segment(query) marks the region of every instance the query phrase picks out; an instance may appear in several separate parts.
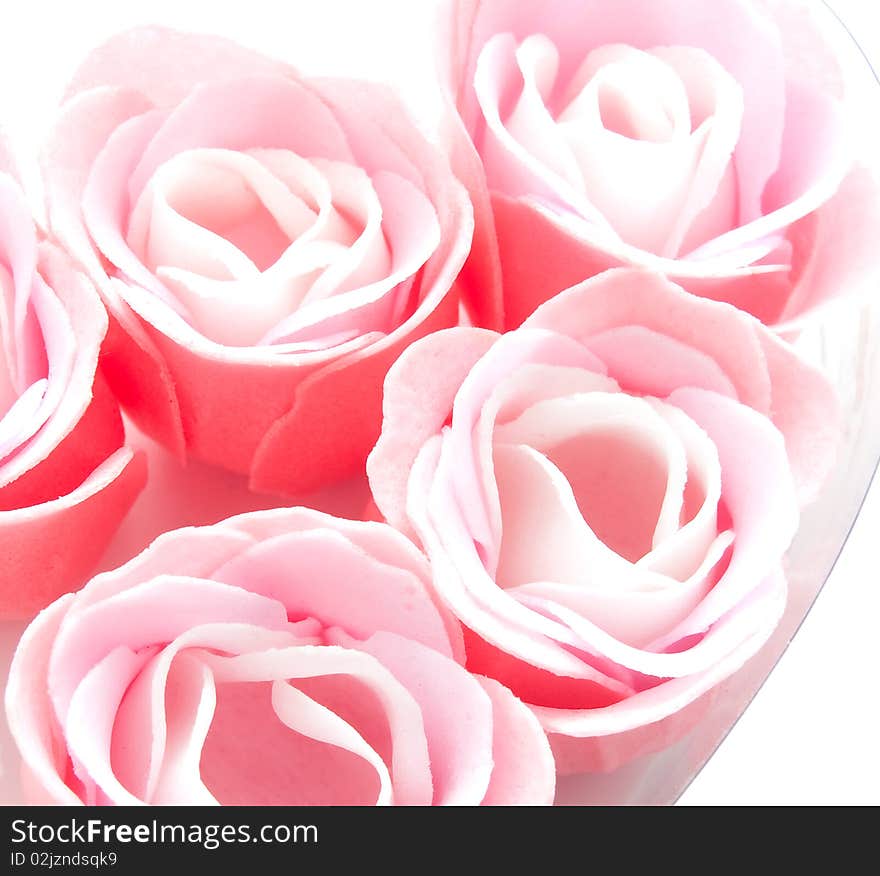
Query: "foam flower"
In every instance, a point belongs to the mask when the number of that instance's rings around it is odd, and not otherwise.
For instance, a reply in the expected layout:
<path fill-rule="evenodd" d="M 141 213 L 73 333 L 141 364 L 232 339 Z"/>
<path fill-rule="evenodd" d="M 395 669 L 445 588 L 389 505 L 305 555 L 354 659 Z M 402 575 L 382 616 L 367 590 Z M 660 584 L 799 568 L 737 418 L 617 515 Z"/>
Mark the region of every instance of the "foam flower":
<path fill-rule="evenodd" d="M 344 521 L 304 508 L 248 513 L 213 526 L 171 531 L 126 565 L 92 579 L 80 592 L 63 597 L 39 615 L 22 637 L 10 671 L 5 700 L 11 731 L 22 755 L 29 800 L 65 804 L 542 804 L 552 802 L 555 774 L 549 744 L 533 714 L 498 682 L 470 674 L 462 665 L 461 628 L 431 595 L 426 559 L 404 537 L 384 524 Z"/>
<path fill-rule="evenodd" d="M 793 0 L 718 0 L 709 6 L 701 0 L 549 0 L 451 0 L 445 4 L 444 68 L 452 111 L 447 133 L 461 178 L 467 182 L 477 210 L 476 244 L 467 272 L 471 305 L 481 325 L 517 327 L 540 303 L 559 291 L 613 266 L 639 266 L 662 272 L 695 294 L 736 304 L 772 326 L 794 329 L 806 317 L 842 295 L 873 292 L 879 272 L 874 246 L 880 229 L 880 181 L 867 165 L 857 120 L 866 100 L 836 42 L 829 38 L 828 10 Z"/>
<path fill-rule="evenodd" d="M 379 431 L 382 381 L 389 365 L 413 339 L 458 321 L 458 295 L 454 283 L 471 244 L 472 213 L 466 193 L 453 176 L 444 157 L 420 135 L 391 94 L 381 86 L 346 80 L 308 80 L 287 66 L 218 38 L 145 27 L 116 36 L 86 59 L 72 83 L 46 151 L 45 164 L 51 228 L 98 285 L 111 314 L 105 372 L 115 392 L 141 429 L 172 450 L 249 476 L 254 489 L 285 492 L 314 488 L 359 471 Z"/>
<path fill-rule="evenodd" d="M 444 330 L 412 346 L 387 375 L 383 433 L 367 464 L 376 504 L 388 521 L 420 540 L 431 561 L 435 590 L 466 628 L 467 666 L 497 679 L 530 704 L 551 738 L 561 771 L 608 769 L 672 741 L 705 712 L 713 689 L 755 654 L 776 626 L 787 600 L 782 558 L 797 527 L 800 506 L 812 496 L 832 463 L 837 436 L 835 400 L 830 386 L 759 322 L 728 305 L 695 298 L 658 275 L 620 268 L 564 292 L 545 304 L 519 329 L 503 335 L 475 327 Z"/>

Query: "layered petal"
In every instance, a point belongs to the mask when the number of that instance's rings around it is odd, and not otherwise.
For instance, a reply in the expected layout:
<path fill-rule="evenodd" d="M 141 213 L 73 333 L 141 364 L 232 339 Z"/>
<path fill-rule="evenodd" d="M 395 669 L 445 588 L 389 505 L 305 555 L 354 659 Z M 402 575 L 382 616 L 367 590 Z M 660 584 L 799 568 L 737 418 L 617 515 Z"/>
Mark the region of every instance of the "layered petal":
<path fill-rule="evenodd" d="M 864 206 L 877 201 L 877 176 L 863 166 L 858 119 L 870 94 L 857 88 L 859 78 L 845 53 L 856 54 L 834 30 L 838 25 L 825 10 L 795 10 L 793 3 L 738 0 L 715 5 L 711 20 L 698 2 L 628 0 L 609 15 L 601 3 L 559 0 L 537 9 L 502 0 L 449 0 L 441 14 L 441 72 L 447 84 L 449 118 L 443 128 L 458 173 L 479 205 L 476 238 L 482 242 L 466 272 L 487 275 L 486 292 L 471 291 L 477 324 L 499 328 L 492 265 L 500 265 L 505 328 L 516 328 L 536 307 L 566 287 L 614 266 L 639 266 L 661 271 L 695 294 L 733 303 L 770 325 L 789 330 L 834 298 L 869 288 L 878 268 L 867 241 L 876 237 L 879 218 Z M 825 261 L 839 265 L 848 280 L 834 289 L 804 264 Z M 841 216 L 846 232 L 822 221 L 822 213 Z"/>
<path fill-rule="evenodd" d="M 0 533 L 5 561 L 0 577 L 0 613 L 7 617 L 27 617 L 84 581 L 145 482 L 145 460 L 127 449 L 119 408 L 97 367 L 108 324 L 107 315 L 92 284 L 54 243 L 42 238 L 17 178 L 0 172 L 0 504 Z M 11 158 L 0 158 L 10 172 L 17 168 Z"/>
<path fill-rule="evenodd" d="M 86 60 L 74 79 L 46 157 L 51 226 L 89 269 L 112 314 L 105 369 L 113 390 L 142 429 L 175 451 L 248 475 L 254 489 L 277 492 L 305 491 L 358 472 L 379 432 L 382 381 L 389 366 L 413 339 L 458 321 L 458 295 L 454 284 L 470 246 L 473 224 L 469 200 L 442 157 L 417 131 L 393 96 L 380 86 L 341 80 L 307 80 L 288 67 L 223 41 L 146 27 L 113 38 Z"/>
<path fill-rule="evenodd" d="M 472 671 L 494 678 L 529 705 L 551 737 L 561 770 L 613 769 L 638 755 L 670 744 L 709 708 L 712 689 L 754 655 L 776 626 L 786 601 L 780 563 L 798 525 L 800 505 L 813 495 L 832 462 L 838 435 L 836 403 L 828 383 L 758 321 L 727 304 L 696 298 L 657 274 L 616 269 L 565 291 L 537 309 L 520 329 L 499 336 L 476 328 L 451 330 L 415 344 L 388 374 L 383 434 L 367 465 L 378 511 L 413 530 L 431 560 L 435 590 L 464 625 L 467 665 Z M 411 411 L 418 390 L 419 414 Z"/>
<path fill-rule="evenodd" d="M 462 631 L 432 593 L 426 560 L 407 539 L 386 525 L 340 520 L 303 507 L 245 514 L 216 525 L 168 532 L 127 565 L 94 578 L 80 593 L 66 597 L 42 613 L 22 638 L 7 689 L 7 706 L 34 800 L 92 804 L 428 805 L 551 802 L 556 778 L 548 740 L 528 708 L 496 683 L 474 677 L 463 667 Z"/>

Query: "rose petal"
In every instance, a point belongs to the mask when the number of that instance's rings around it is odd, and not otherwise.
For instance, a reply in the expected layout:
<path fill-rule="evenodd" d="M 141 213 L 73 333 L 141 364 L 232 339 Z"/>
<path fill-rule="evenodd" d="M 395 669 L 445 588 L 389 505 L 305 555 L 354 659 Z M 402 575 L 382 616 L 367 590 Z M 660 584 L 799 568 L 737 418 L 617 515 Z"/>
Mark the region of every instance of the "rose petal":
<path fill-rule="evenodd" d="M 41 612 L 25 631 L 18 645 L 11 664 L 5 694 L 6 713 L 10 732 L 22 755 L 26 783 L 38 800 L 47 804 L 75 805 L 81 802 L 75 793 L 64 783 L 63 776 L 66 770 L 66 756 L 58 741 L 58 728 L 44 683 L 48 668 L 51 650 L 57 630 L 74 597 L 66 594 Z"/>
<path fill-rule="evenodd" d="M 164 575 L 120 592 L 71 614 L 59 631 L 49 671 L 49 686 L 57 713 L 63 720 L 74 691 L 87 671 L 116 648 L 141 649 L 170 641 L 194 625 L 227 621 L 247 622 L 273 629 L 284 629 L 288 621 L 287 615 L 280 603 L 235 587 L 179 575 Z M 175 609 L 173 615 L 160 609 L 165 598 L 172 598 Z"/>
<path fill-rule="evenodd" d="M 143 454 L 134 454 L 127 448 L 121 448 L 93 471 L 75 490 L 52 501 L 31 507 L 0 512 L 0 552 L 5 558 L 4 575 L 0 585 L 0 612 L 8 617 L 28 616 L 71 586 L 73 582 L 82 581 L 93 568 L 123 516 L 127 512 L 146 480 L 146 463 Z M 89 539 L 81 537 L 84 532 L 90 533 Z"/>
<path fill-rule="evenodd" d="M 124 647 L 116 647 L 88 669 L 73 691 L 62 724 L 64 736 L 75 770 L 85 787 L 86 805 L 99 805 L 109 801 L 116 805 L 140 805 L 140 801 L 120 784 L 111 767 L 111 744 L 114 718 L 125 691 L 153 653 L 150 649 L 136 653 Z"/>
<path fill-rule="evenodd" d="M 309 678 L 339 674 L 352 675 L 365 684 L 378 698 L 386 713 L 393 741 L 392 771 L 395 799 L 403 802 L 424 800 L 424 793 L 430 778 L 423 726 L 417 703 L 395 677 L 374 658 L 357 650 L 324 645 L 317 647 L 306 646 L 236 657 L 222 657 L 206 654 L 202 658 L 213 670 L 219 682 L 243 682 Z M 320 782 L 306 780 L 302 785 L 307 794 L 320 792 Z M 302 761 L 298 758 L 290 767 L 307 771 L 309 767 L 308 758 Z M 237 781 L 247 781 L 247 776 L 239 776 Z M 426 654 L 435 654 L 429 649 L 424 649 Z"/>
<path fill-rule="evenodd" d="M 212 578 L 268 597 L 284 605 L 290 617 L 314 617 L 326 627 L 341 626 L 356 638 L 366 638 L 378 630 L 396 632 L 452 656 L 449 640 L 441 617 L 430 599 L 420 578 L 397 567 L 378 562 L 341 535 L 329 530 L 316 530 L 311 532 L 289 534 L 266 540 L 243 552 L 214 572 Z M 295 570 L 289 567 L 290 556 L 297 557 Z"/>
<path fill-rule="evenodd" d="M 506 0 L 459 0 L 451 5 L 456 54 L 452 64 L 453 88 L 460 89 L 459 105 L 468 129 L 474 131 L 476 114 L 470 89 L 479 52 L 494 33 L 511 33 L 518 42 L 535 33 L 546 34 L 560 53 L 560 80 L 569 81 L 589 50 L 599 46 L 622 43 L 645 50 L 660 46 L 693 46 L 702 49 L 717 60 L 743 88 L 745 109 L 736 162 L 743 170 L 739 179 L 739 202 L 744 221 L 760 214 L 760 198 L 765 184 L 778 165 L 785 100 L 782 42 L 773 21 L 759 7 L 736 0 L 717 2 L 709 19 L 697 0 L 625 0 L 617 5 L 612 17 L 600 2 L 575 3 L 570 0 L 552 0 L 538 9 L 510 3 Z"/>
<path fill-rule="evenodd" d="M 384 517 L 403 532 L 412 532 L 405 514 L 407 481 L 412 463 L 426 439 L 439 431 L 450 413 L 455 395 L 461 382 L 470 369 L 495 341 L 498 335 L 479 329 L 456 328 L 437 332 L 408 347 L 387 373 L 383 401 L 383 423 L 381 435 L 366 464 L 374 498 Z"/>
<path fill-rule="evenodd" d="M 111 85 L 122 87 L 143 94 L 153 105 L 166 106 L 178 103 L 194 88 L 201 83 L 247 76 L 289 74 L 293 68 L 243 47 L 234 41 L 211 35 L 184 33 L 168 28 L 152 25 L 132 28 L 114 35 L 90 53 L 73 76 L 67 91 L 68 100 L 79 93 Z"/>
<path fill-rule="evenodd" d="M 515 805 L 528 801 L 533 805 L 537 803 L 552 804 L 555 789 L 553 757 L 545 735 L 533 713 L 514 697 L 507 688 L 492 679 L 477 676 L 477 680 L 492 700 L 493 712 L 493 757 L 494 767 L 488 790 L 483 800 L 483 805 Z"/>
<path fill-rule="evenodd" d="M 577 339 L 589 340 L 592 336 L 619 326 L 642 326 L 708 355 L 717 363 L 736 388 L 739 400 L 761 412 L 770 410 L 770 384 L 765 370 L 755 365 L 763 356 L 755 325 L 749 319 L 722 305 L 693 299 L 672 283 L 659 275 L 619 269 L 574 287 L 538 309 L 525 326 L 531 328 L 553 328 Z M 635 391 L 654 391 L 656 378 L 647 362 L 640 369 L 629 356 L 628 388 Z M 647 377 L 635 380 L 636 369 Z"/>
<path fill-rule="evenodd" d="M 639 695 L 602 709 L 562 711 L 537 707 L 534 711 L 550 737 L 560 774 L 588 771 L 609 771 L 641 755 L 660 750 L 678 739 L 702 717 L 711 704 L 707 701 L 698 706 L 699 699 L 735 672 L 761 648 L 775 627 L 784 610 L 786 590 L 784 577 L 777 571 L 760 588 L 761 596 L 750 606 L 725 620 L 724 624 L 740 627 L 741 644 L 724 658 L 697 675 L 669 680 Z"/>
<path fill-rule="evenodd" d="M 492 704 L 476 680 L 459 665 L 441 654 L 395 634 L 379 632 L 364 642 L 347 642 L 351 646 L 373 656 L 392 672 L 419 704 L 431 763 L 434 805 L 474 805 L 482 801 L 489 786 L 492 769 Z M 455 709 L 449 709 L 449 703 L 455 703 Z"/>

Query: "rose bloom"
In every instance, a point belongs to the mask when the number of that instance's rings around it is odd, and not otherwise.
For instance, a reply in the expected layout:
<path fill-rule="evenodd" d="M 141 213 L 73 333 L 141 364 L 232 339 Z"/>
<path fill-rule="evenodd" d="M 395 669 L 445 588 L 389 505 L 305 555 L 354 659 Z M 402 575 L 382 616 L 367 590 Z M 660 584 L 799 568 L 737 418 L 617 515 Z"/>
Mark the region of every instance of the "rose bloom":
<path fill-rule="evenodd" d="M 38 232 L 7 143 L 0 141 L 0 409 L 0 617 L 26 617 L 86 578 L 145 481 L 145 460 L 124 445 L 124 432 L 118 406 L 96 370 L 108 320 L 98 295 L 87 279 L 75 271 L 62 253 Z"/>
<path fill-rule="evenodd" d="M 104 804 L 544 804 L 552 801 L 556 776 L 548 741 L 532 713 L 498 682 L 469 674 L 461 665 L 462 637 L 458 623 L 433 601 L 425 558 L 407 539 L 384 524 L 343 521 L 307 508 L 252 512 L 209 527 L 183 529 L 164 534 L 143 553 L 119 569 L 97 576 L 80 592 L 63 597 L 38 616 L 22 638 L 12 664 L 6 695 L 8 721 L 24 762 L 26 791 L 33 802 Z"/>
<path fill-rule="evenodd" d="M 453 107 L 448 131 L 460 175 L 471 191 L 477 215 L 476 244 L 468 268 L 471 304 L 480 325 L 515 327 L 554 293 L 616 265 L 644 266 L 665 274 L 695 294 L 736 304 L 770 325 L 794 329 L 803 316 L 841 293 L 872 290 L 877 277 L 876 239 L 880 233 L 880 187 L 876 177 L 856 161 L 850 86 L 810 4 L 788 0 L 545 0 L 449 0 L 446 68 Z"/>
<path fill-rule="evenodd" d="M 376 503 L 389 522 L 419 538 L 431 560 L 436 591 L 466 628 L 467 668 L 498 679 L 532 707 L 551 739 L 561 771 L 608 769 L 667 744 L 692 725 L 710 703 L 705 694 L 757 652 L 780 618 L 787 596 L 781 561 L 798 524 L 800 503 L 812 496 L 831 463 L 837 434 L 835 401 L 830 386 L 758 321 L 731 306 L 694 297 L 656 274 L 618 268 L 564 292 L 539 308 L 521 328 L 505 334 L 465 327 L 442 331 L 413 345 L 388 372 L 382 435 L 367 464 Z"/>
<path fill-rule="evenodd" d="M 252 488 L 282 493 L 314 488 L 359 471 L 380 430 L 382 381 L 389 365 L 414 338 L 458 322 L 458 290 L 453 284 L 469 251 L 473 224 L 471 204 L 444 157 L 417 132 L 393 97 L 380 85 L 344 80 L 306 80 L 289 67 L 220 39 L 145 27 L 115 37 L 92 54 L 75 75 L 44 159 L 52 230 L 89 273 L 104 297 L 112 318 L 105 367 L 112 388 L 141 429 L 172 450 L 249 476 Z"/>

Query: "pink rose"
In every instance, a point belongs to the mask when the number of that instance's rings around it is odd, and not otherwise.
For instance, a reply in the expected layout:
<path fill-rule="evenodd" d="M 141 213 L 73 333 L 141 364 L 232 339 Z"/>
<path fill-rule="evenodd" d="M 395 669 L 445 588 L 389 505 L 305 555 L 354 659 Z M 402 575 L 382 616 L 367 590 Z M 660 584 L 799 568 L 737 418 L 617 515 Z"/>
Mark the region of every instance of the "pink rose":
<path fill-rule="evenodd" d="M 449 121 L 456 166 L 471 191 L 477 219 L 474 252 L 466 272 L 469 296 L 478 321 L 492 328 L 518 326 L 538 305 L 559 291 L 611 267 L 633 265 L 660 271 L 695 294 L 735 304 L 772 326 L 789 326 L 836 295 L 872 289 L 877 277 L 876 239 L 880 233 L 880 187 L 875 176 L 856 161 L 849 88 L 814 8 L 791 0 L 622 0 L 612 3 L 593 0 L 449 0 L 448 76 L 457 111 Z M 854 112 L 877 112 L 876 104 Z"/>
<path fill-rule="evenodd" d="M 618 268 L 562 293 L 538 309 L 522 327 L 505 335 L 471 327 L 442 331 L 413 345 L 392 368 L 386 380 L 383 433 L 367 464 L 376 503 L 389 522 L 419 537 L 431 561 L 436 591 L 466 628 L 467 668 L 500 680 L 533 709 L 551 738 L 561 771 L 607 769 L 672 741 L 707 705 L 702 695 L 741 666 L 768 639 L 787 599 L 781 560 L 798 525 L 799 504 L 812 495 L 831 464 L 836 436 L 836 409 L 831 387 L 756 320 L 728 305 L 693 297 L 658 275 Z"/>
<path fill-rule="evenodd" d="M 426 560 L 405 538 L 384 524 L 350 522 L 298 507 L 245 514 L 216 525 L 168 532 L 126 566 L 95 577 L 81 592 L 64 597 L 44 611 L 24 634 L 12 664 L 5 702 L 11 730 L 24 760 L 26 788 L 32 801 L 78 804 L 191 803 L 258 804 L 500 804 L 552 802 L 556 777 L 548 741 L 531 712 L 497 682 L 469 674 L 461 665 L 462 643 L 459 625 L 432 600 Z"/>
<path fill-rule="evenodd" d="M 393 98 L 382 86 L 345 80 L 305 80 L 289 67 L 217 38 L 146 28 L 121 34 L 93 53 L 76 75 L 54 131 L 45 161 L 52 229 L 93 278 L 112 313 L 105 372 L 120 401 L 142 429 L 170 449 L 249 476 L 253 489 L 283 492 L 309 489 L 359 471 L 380 430 L 382 382 L 388 367 L 411 340 L 458 321 L 458 295 L 454 282 L 469 250 L 474 220 L 466 192 L 453 176 L 444 157 L 420 135 Z"/>
<path fill-rule="evenodd" d="M 0 557 L 0 617 L 27 617 L 79 583 L 88 575 L 145 481 L 145 461 L 125 446 L 120 410 L 102 379 L 96 375 L 100 347 L 107 328 L 107 318 L 96 291 L 83 276 L 75 272 L 61 252 L 38 233 L 6 143 L 0 140 L 0 389 Z"/>

